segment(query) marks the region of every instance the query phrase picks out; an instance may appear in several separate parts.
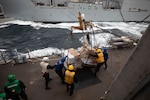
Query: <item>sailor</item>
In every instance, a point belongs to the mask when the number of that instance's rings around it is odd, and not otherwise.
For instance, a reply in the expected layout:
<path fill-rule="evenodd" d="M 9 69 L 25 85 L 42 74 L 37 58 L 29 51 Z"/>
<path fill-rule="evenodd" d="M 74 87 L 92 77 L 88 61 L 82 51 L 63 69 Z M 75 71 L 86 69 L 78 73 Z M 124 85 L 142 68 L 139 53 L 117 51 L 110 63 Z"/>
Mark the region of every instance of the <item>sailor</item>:
<path fill-rule="evenodd" d="M 102 65 L 103 65 L 104 61 L 104 56 L 102 51 L 99 47 L 96 51 L 96 53 L 94 55 L 90 54 L 94 57 L 96 57 L 96 61 L 97 63 L 94 75 L 96 76 L 96 74 L 99 70 Z"/>
<path fill-rule="evenodd" d="M 67 57 L 66 55 L 65 57 L 63 57 L 56 63 L 55 67 L 55 71 L 61 79 L 62 83 L 63 85 L 64 83 L 64 75 L 63 71 L 62 71 L 64 67 L 64 63 Z"/>
<path fill-rule="evenodd" d="M 18 100 L 20 100 L 19 96 L 21 96 L 22 99 L 27 100 L 28 100 L 26 93 L 25 94 L 26 87 L 22 81 L 15 79 L 15 75 L 13 74 L 9 74 L 7 80 L 8 78 L 8 81 L 5 85 L 5 89 L 4 87 L 6 95 L 8 96 L 7 99 Z"/>
<path fill-rule="evenodd" d="M 49 76 L 48 68 L 49 69 L 53 69 L 55 67 L 50 65 L 49 64 L 49 58 L 48 57 L 44 57 L 41 62 L 40 64 L 42 71 L 42 75 L 45 79 L 45 89 L 50 89 L 48 86 L 49 81 L 52 80 Z"/>
<path fill-rule="evenodd" d="M 103 49 L 104 58 L 105 62 L 104 60 L 105 70 L 107 69 L 107 65 L 108 55 L 107 48 L 105 46 Z"/>
<path fill-rule="evenodd" d="M 66 82 L 67 92 L 69 92 L 69 96 L 71 96 L 73 94 L 73 91 L 74 91 L 74 82 L 77 82 L 77 77 L 76 77 L 76 74 L 74 70 L 74 66 L 73 65 L 69 65 L 68 69 L 65 71 L 65 82 Z M 69 91 L 70 91 L 70 92 Z"/>

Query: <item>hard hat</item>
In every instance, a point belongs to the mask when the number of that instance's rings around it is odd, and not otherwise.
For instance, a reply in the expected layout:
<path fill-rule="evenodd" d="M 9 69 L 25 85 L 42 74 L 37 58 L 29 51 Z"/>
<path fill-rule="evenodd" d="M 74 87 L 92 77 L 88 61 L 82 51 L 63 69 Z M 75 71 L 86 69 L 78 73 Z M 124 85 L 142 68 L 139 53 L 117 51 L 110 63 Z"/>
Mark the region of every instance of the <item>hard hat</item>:
<path fill-rule="evenodd" d="M 101 49 L 97 49 L 96 51 L 97 53 L 101 53 L 103 51 Z"/>
<path fill-rule="evenodd" d="M 69 70 L 74 70 L 74 66 L 73 65 L 69 65 L 68 71 Z"/>
<path fill-rule="evenodd" d="M 48 57 L 44 57 L 42 60 L 42 61 L 47 62 L 49 61 L 49 58 Z"/>
<path fill-rule="evenodd" d="M 8 81 L 10 82 L 15 80 L 15 75 L 13 74 L 9 74 L 8 77 Z"/>

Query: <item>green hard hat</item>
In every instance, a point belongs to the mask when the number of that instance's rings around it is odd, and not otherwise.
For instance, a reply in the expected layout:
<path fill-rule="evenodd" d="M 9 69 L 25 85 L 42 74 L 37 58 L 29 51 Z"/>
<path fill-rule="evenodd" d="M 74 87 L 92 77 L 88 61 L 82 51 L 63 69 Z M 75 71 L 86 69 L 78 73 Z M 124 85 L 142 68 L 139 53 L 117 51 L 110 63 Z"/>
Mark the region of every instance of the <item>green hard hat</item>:
<path fill-rule="evenodd" d="M 15 80 L 15 75 L 13 74 L 9 74 L 8 77 L 8 81 L 10 82 Z"/>

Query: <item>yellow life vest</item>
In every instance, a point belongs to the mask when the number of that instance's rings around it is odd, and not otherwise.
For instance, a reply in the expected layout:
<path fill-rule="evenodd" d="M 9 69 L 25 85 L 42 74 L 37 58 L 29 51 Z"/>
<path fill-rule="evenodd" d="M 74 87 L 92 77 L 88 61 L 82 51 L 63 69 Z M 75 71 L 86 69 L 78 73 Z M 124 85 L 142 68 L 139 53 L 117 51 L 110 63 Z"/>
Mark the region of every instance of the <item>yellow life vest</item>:
<path fill-rule="evenodd" d="M 99 53 L 97 54 L 98 56 L 97 60 L 96 58 L 97 63 L 103 63 L 104 61 L 104 57 L 103 53 Z"/>
<path fill-rule="evenodd" d="M 72 84 L 74 82 L 74 78 L 75 72 L 72 72 L 68 70 L 66 70 L 65 75 L 65 82 L 69 84 Z"/>

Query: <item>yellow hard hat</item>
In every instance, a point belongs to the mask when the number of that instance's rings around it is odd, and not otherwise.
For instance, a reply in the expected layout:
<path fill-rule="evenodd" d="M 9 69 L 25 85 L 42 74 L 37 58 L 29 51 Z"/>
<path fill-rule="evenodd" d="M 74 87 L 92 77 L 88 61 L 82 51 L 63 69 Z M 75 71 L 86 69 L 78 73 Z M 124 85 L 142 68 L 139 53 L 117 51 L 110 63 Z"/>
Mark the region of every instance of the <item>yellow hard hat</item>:
<path fill-rule="evenodd" d="M 97 53 L 101 53 L 103 51 L 101 49 L 97 49 L 96 51 Z"/>
<path fill-rule="evenodd" d="M 73 65 L 69 65 L 68 71 L 69 70 L 74 70 L 74 66 Z"/>

